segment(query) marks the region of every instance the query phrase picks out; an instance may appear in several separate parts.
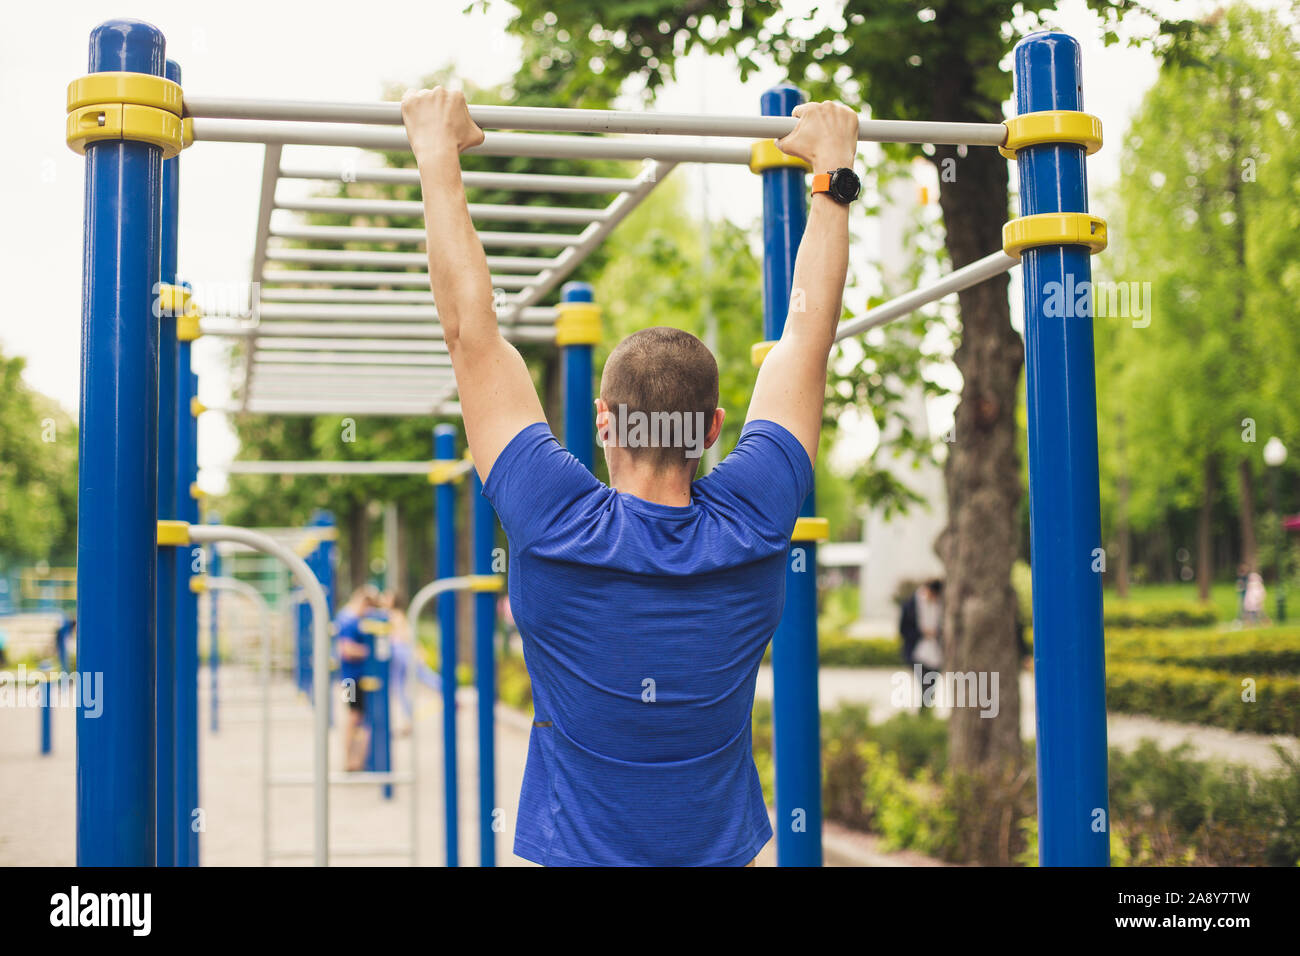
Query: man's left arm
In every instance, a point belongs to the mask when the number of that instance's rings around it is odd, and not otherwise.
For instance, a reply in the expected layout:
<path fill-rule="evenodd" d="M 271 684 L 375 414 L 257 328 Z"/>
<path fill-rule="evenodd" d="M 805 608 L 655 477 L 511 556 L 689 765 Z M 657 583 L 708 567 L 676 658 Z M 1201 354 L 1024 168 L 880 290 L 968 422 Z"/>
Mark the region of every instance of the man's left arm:
<path fill-rule="evenodd" d="M 485 482 L 494 462 L 512 438 L 529 425 L 546 419 L 524 359 L 501 334 L 497 323 L 488 260 L 471 220 L 461 177 L 459 152 L 483 142 L 484 134 L 470 117 L 463 93 L 436 87 L 430 90 L 408 92 L 402 99 L 402 115 L 419 170 L 425 216 L 430 280 L 438 315 L 454 371 L 470 451 L 480 478 Z"/>

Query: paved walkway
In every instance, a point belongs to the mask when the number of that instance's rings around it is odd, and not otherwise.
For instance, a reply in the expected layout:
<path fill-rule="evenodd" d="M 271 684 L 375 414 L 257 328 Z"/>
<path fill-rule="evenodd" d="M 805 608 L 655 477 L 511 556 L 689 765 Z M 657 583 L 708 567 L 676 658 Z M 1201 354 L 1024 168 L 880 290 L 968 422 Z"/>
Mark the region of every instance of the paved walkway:
<path fill-rule="evenodd" d="M 1295 737 L 1239 733 L 1200 725 L 1176 723 L 1143 716 L 1112 713 L 1108 715 L 1108 739 L 1112 746 L 1133 750 L 1142 739 L 1153 739 L 1166 750 L 1184 742 L 1191 744 L 1197 755 L 1208 758 L 1218 758 L 1263 768 L 1279 766 L 1275 743 L 1300 753 L 1300 741 Z M 907 680 L 907 672 L 901 668 L 823 668 L 818 679 L 821 710 L 831 710 L 845 702 L 868 704 L 873 721 L 882 721 L 902 709 L 915 710 L 915 706 L 899 707 L 897 695 L 902 686 L 905 699 L 916 692 L 917 683 Z M 1034 687 L 1032 674 L 1022 673 L 1020 677 L 1022 735 L 1027 739 L 1035 738 Z M 766 666 L 760 669 L 757 690 L 758 699 L 771 699 L 772 671 Z M 938 713 L 946 716 L 948 709 L 940 707 Z"/>

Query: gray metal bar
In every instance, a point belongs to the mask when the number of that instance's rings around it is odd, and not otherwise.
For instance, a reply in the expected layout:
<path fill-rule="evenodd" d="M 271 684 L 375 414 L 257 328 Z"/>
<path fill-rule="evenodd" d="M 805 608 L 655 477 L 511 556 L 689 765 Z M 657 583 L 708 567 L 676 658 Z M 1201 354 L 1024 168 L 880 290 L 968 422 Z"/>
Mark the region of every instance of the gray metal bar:
<path fill-rule="evenodd" d="M 622 178 L 531 173 L 477 172 L 466 171 L 461 173 L 464 187 L 523 192 L 601 194 L 624 192 L 636 187 L 635 180 Z M 316 167 L 286 167 L 281 170 L 280 178 L 348 182 L 420 185 L 419 171 L 414 168 L 375 167 L 351 170 Z"/>
<path fill-rule="evenodd" d="M 416 218 L 423 218 L 423 204 L 417 200 L 403 200 L 340 197 L 336 198 L 313 198 L 276 201 L 276 208 L 295 212 L 365 216 L 405 216 Z M 512 221 L 584 225 L 602 219 L 606 210 L 600 208 L 468 203 L 471 218 L 486 221 Z"/>
<path fill-rule="evenodd" d="M 294 240 L 325 242 L 391 242 L 413 244 L 423 244 L 426 239 L 426 231 L 422 228 L 343 226 L 288 225 L 271 227 L 271 236 Z M 480 230 L 477 237 L 484 246 L 497 246 L 546 249 L 564 249 L 578 243 L 579 234 L 567 234 L 487 231 Z"/>
<path fill-rule="evenodd" d="M 267 250 L 267 260 L 276 261 L 335 265 L 374 266 L 389 268 L 400 268 L 408 266 L 427 267 L 427 257 L 424 253 L 380 252 L 365 250 L 314 250 L 283 248 Z M 488 255 L 488 267 L 494 270 L 539 272 L 555 265 L 558 260 L 554 258 L 531 257 L 495 256 Z"/>
<path fill-rule="evenodd" d="M 381 320 L 419 322 L 435 322 L 439 319 L 436 310 L 431 306 L 417 306 L 398 304 L 359 305 L 354 304 L 272 302 L 263 304 L 260 310 L 263 327 L 270 324 L 268 320 L 289 319 L 339 319 L 355 321 Z M 558 310 L 552 307 L 519 307 L 516 320 L 524 323 L 535 324 L 554 322 L 558 317 Z"/>
<path fill-rule="evenodd" d="M 264 273 L 262 290 L 265 295 L 269 283 L 325 284 L 332 286 L 376 286 L 389 285 L 430 289 L 430 280 L 427 272 L 403 272 L 323 270 L 276 270 Z M 512 289 L 524 288 L 536 281 L 536 275 L 494 274 L 491 279 L 495 288 Z"/>
<path fill-rule="evenodd" d="M 470 116 L 484 129 L 733 137 L 752 139 L 779 138 L 789 133 L 796 123 L 792 117 L 658 113 L 626 111 L 483 105 L 470 105 Z M 308 120 L 328 123 L 402 125 L 400 104 L 392 102 L 358 103 L 316 102 L 285 100 L 250 100 L 230 98 L 187 98 L 185 104 L 188 115 L 284 122 Z M 1006 128 L 1001 124 L 874 120 L 862 118 L 859 124 L 859 141 L 999 146 L 1005 142 Z"/>
<path fill-rule="evenodd" d="M 274 208 L 274 199 L 279 172 L 282 148 L 279 144 L 268 144 L 265 149 L 260 189 L 259 208 L 251 277 L 252 288 L 257 289 L 265 267 L 271 215 Z M 244 382 L 250 382 L 253 373 L 252 359 L 256 351 L 256 331 L 249 335 L 245 350 Z M 249 303 L 255 308 L 256 303 Z"/>

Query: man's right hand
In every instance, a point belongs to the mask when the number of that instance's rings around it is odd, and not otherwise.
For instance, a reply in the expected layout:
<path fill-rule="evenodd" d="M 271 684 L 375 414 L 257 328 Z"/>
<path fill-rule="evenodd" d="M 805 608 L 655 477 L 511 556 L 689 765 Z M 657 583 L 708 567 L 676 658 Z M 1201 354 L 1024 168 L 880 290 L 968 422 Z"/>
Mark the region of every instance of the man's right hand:
<path fill-rule="evenodd" d="M 859 123 L 858 115 L 850 108 L 842 103 L 827 101 L 799 104 L 791 113 L 799 121 L 788 135 L 776 141 L 777 147 L 789 155 L 804 159 L 812 164 L 815 172 L 824 172 L 853 165 L 857 150 Z"/>
<path fill-rule="evenodd" d="M 431 89 L 406 91 L 401 101 L 402 117 L 412 149 L 417 158 L 443 148 L 454 149 L 457 154 L 484 142 L 485 135 L 472 119 L 463 93 L 439 86 Z"/>

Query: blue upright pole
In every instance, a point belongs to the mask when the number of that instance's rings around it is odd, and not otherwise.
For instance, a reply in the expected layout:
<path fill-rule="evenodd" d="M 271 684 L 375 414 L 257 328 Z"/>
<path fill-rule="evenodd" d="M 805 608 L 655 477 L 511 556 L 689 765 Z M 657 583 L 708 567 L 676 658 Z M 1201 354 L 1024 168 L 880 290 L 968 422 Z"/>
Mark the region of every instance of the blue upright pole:
<path fill-rule="evenodd" d="M 162 148 L 137 141 L 102 139 L 85 145 L 87 162 L 79 446 L 78 543 L 78 669 L 83 703 L 91 690 L 98 692 L 99 709 L 80 705 L 77 710 L 77 863 L 82 866 L 148 866 L 156 863 L 155 669 L 157 489 L 158 322 L 151 309 L 160 275 Z M 161 31 L 137 20 L 115 20 L 100 25 L 90 34 L 89 69 L 164 75 L 165 43 Z"/>
<path fill-rule="evenodd" d="M 210 593 L 209 618 L 210 719 L 210 731 L 215 734 L 219 729 L 219 627 L 218 602 L 219 592 L 214 588 Z M 213 578 L 221 577 L 221 561 L 215 542 L 209 550 L 208 573 Z M 221 524 L 217 514 L 209 514 L 207 523 L 215 525 Z"/>
<path fill-rule="evenodd" d="M 41 755 L 49 755 L 52 751 L 52 719 L 53 691 L 51 675 L 52 666 L 50 661 L 43 661 L 40 666 L 43 678 L 42 685 L 41 716 Z"/>
<path fill-rule="evenodd" d="M 177 630 L 178 568 L 185 559 L 185 551 L 169 545 L 157 549 L 156 722 L 156 758 L 157 866 L 173 866 L 176 859 L 176 682 L 173 678 L 176 666 Z M 178 455 L 177 365 L 179 352 L 176 318 L 184 312 L 179 295 L 173 295 L 170 308 L 159 320 L 157 517 L 161 520 L 181 520 L 176 464 Z M 161 282 L 175 287 L 177 282 L 179 198 L 179 157 L 162 161 Z M 165 77 L 180 83 L 180 69 L 173 60 L 166 60 Z"/>
<path fill-rule="evenodd" d="M 563 362 L 564 421 L 564 439 L 566 447 L 589 470 L 593 469 L 595 447 L 593 381 L 593 349 L 599 337 L 599 308 L 595 306 L 592 286 L 588 282 L 566 282 L 561 291 L 560 318 L 557 322 L 557 342 L 561 347 Z"/>
<path fill-rule="evenodd" d="M 440 660 L 443 701 L 444 794 L 447 867 L 458 866 L 458 826 L 456 710 L 455 706 L 456 672 L 457 603 L 454 592 L 446 592 L 438 596 L 438 611 L 440 634 Z M 436 529 L 436 571 L 438 579 L 456 576 L 456 487 L 454 481 L 444 480 L 437 484 L 435 493 Z M 457 431 L 455 425 L 443 424 L 434 429 L 434 459 L 440 461 L 455 460 Z"/>
<path fill-rule="evenodd" d="M 1097 866 L 1109 864 L 1107 756 L 1101 576 L 1096 561 L 1101 549 L 1095 381 L 1091 306 L 1070 318 L 1046 317 L 1044 305 L 1052 283 L 1058 288 L 1087 288 L 1091 278 L 1090 251 L 1081 245 L 1049 245 L 1024 250 L 1022 257 L 1025 325 L 1037 732 L 1039 847 L 1041 865 Z M 1079 44 L 1064 33 L 1037 33 L 1020 40 L 1013 52 L 1017 113 L 1082 109 Z M 1017 150 L 1022 215 L 1088 211 L 1084 147 L 1046 143 Z"/>
<path fill-rule="evenodd" d="M 779 866 L 820 866 L 822 862 L 821 831 L 820 719 L 818 693 L 816 546 L 813 540 L 795 540 L 792 546 L 787 568 L 785 607 L 772 643 L 773 702 L 777 859 Z M 764 336 L 769 342 L 780 339 L 788 312 L 796 256 L 806 223 L 805 172 L 802 166 L 771 166 L 762 170 L 764 222 Z M 761 114 L 787 116 L 805 99 L 800 89 L 782 85 L 766 91 L 761 98 Z M 802 506 L 801 516 L 815 515 L 815 497 L 811 492 Z"/>
<path fill-rule="evenodd" d="M 176 866 L 199 866 L 199 837 L 197 813 L 199 808 L 198 755 L 199 720 L 198 695 L 198 604 L 193 582 L 201 576 L 202 548 L 192 546 L 177 550 L 183 563 L 178 572 L 176 678 L 176 767 L 177 773 Z M 178 420 L 177 493 L 181 519 L 191 525 L 199 522 L 198 503 L 193 493 L 197 476 L 197 420 L 193 405 L 197 391 L 197 376 L 191 372 L 192 339 L 186 334 L 179 335 L 177 409 Z"/>
<path fill-rule="evenodd" d="M 495 834 L 493 829 L 495 805 L 495 731 L 496 674 L 494 639 L 496 627 L 496 591 L 478 591 L 474 598 L 475 644 L 475 662 L 478 710 L 480 866 L 495 866 Z M 475 471 L 472 481 L 473 525 L 472 531 L 473 565 L 475 575 L 493 575 L 496 517 L 491 504 L 482 493 L 482 483 Z"/>

